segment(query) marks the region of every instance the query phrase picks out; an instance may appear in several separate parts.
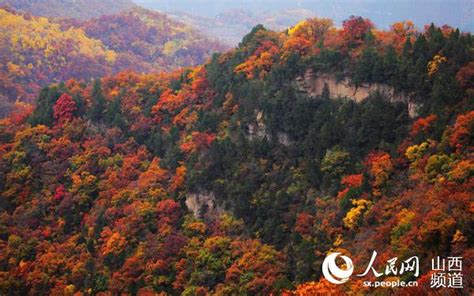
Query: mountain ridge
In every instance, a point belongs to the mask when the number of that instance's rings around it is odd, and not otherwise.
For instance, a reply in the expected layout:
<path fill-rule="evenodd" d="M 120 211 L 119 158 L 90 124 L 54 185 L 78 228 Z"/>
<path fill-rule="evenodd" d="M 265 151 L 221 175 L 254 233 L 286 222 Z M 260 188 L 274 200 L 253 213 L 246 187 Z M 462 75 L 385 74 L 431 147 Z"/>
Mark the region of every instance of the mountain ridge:
<path fill-rule="evenodd" d="M 36 16 L 41 16 L 61 18 L 69 18 L 86 19 L 100 16 L 106 14 L 113 14 L 132 7 L 136 5 L 130 0 L 63 0 L 59 1 L 53 0 L 0 0 L 0 6 L 9 6 L 15 10 L 29 13 Z"/>
<path fill-rule="evenodd" d="M 25 13 L 2 9 L 0 23 L 10 29 L 1 31 L 1 61 L 0 74 L 3 78 L 0 87 L 2 91 L 2 115 L 6 114 L 16 100 L 30 103 L 42 86 L 54 82 L 64 81 L 73 78 L 87 80 L 130 69 L 140 72 L 157 72 L 201 64 L 215 52 L 227 48 L 186 25 L 172 20 L 162 14 L 135 7 L 113 15 L 82 21 L 71 19 L 51 19 L 33 16 Z"/>

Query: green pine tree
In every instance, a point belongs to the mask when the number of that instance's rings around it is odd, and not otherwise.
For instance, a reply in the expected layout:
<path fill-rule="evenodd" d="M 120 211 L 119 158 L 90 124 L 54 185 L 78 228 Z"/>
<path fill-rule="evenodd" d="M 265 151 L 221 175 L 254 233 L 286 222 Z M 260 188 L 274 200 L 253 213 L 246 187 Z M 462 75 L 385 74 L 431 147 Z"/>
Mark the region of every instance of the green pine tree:
<path fill-rule="evenodd" d="M 103 93 L 100 79 L 96 79 L 94 82 L 92 93 L 91 98 L 92 96 L 92 103 L 91 107 L 89 111 L 89 118 L 94 121 L 99 122 L 103 120 L 106 107 L 106 101 L 104 96 Z"/>

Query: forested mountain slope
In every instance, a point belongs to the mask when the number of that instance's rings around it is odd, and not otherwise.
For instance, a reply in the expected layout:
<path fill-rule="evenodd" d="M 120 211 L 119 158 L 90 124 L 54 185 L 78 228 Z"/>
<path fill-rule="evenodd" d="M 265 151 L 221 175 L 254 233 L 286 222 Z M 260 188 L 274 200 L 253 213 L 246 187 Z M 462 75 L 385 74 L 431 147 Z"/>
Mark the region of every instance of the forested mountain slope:
<path fill-rule="evenodd" d="M 327 19 L 309 19 L 284 32 L 274 32 L 257 25 L 236 49 L 217 55 L 201 66 L 162 74 L 138 74 L 126 71 L 85 84 L 72 80 L 42 89 L 35 110 L 19 104 L 10 117 L 0 121 L 0 251 L 0 292 L 37 295 L 85 293 L 197 295 L 323 295 L 376 294 L 386 291 L 363 286 L 360 280 L 352 279 L 343 285 L 332 285 L 322 278 L 320 265 L 329 251 L 339 251 L 351 257 L 358 269 L 369 261 L 373 250 L 377 250 L 380 262 L 396 256 L 401 261 L 416 255 L 420 257 L 420 275 L 383 276 L 379 279 L 419 280 L 419 287 L 392 289 L 395 295 L 425 295 L 430 293 L 430 266 L 432 256 L 463 256 L 466 276 L 473 273 L 473 151 L 474 110 L 473 106 L 473 36 L 451 28 L 432 25 L 418 32 L 410 22 L 395 23 L 389 31 L 376 30 L 368 19 L 352 16 L 338 29 Z M 327 87 L 318 96 L 303 92 L 296 81 L 310 69 L 316 75 L 332 74 L 337 79 L 348 79 L 354 87 L 376 83 L 388 86 L 418 105 L 416 118 L 409 118 L 407 101 L 392 101 L 382 93 L 375 92 L 359 102 L 347 97 L 336 97 Z M 465 277 L 463 295 L 472 294 L 472 279 Z M 437 289 L 440 294 L 453 292 L 449 289 Z"/>
<path fill-rule="evenodd" d="M 101 41 L 110 49 L 121 54 L 123 60 L 116 65 L 116 69 L 130 69 L 140 72 L 148 72 L 175 69 L 179 67 L 194 66 L 204 63 L 210 56 L 210 52 L 224 51 L 225 47 L 218 42 L 200 33 L 191 27 L 180 22 L 172 20 L 164 14 L 136 7 L 114 15 L 105 16 L 87 21 L 78 26 L 84 30 L 88 36 Z"/>
<path fill-rule="evenodd" d="M 0 8 L 0 24 L 2 28 L 0 35 L 0 101 L 2 105 L 0 115 L 4 117 L 15 100 L 31 102 L 42 86 L 72 78 L 83 81 L 115 73 L 129 68 L 138 72 L 156 72 L 200 64 L 206 61 L 212 53 L 225 48 L 218 43 L 211 40 L 188 26 L 169 19 L 165 15 L 137 8 L 133 8 L 119 14 L 81 22 L 76 20 L 65 20 L 59 21 L 42 17 L 36 17 Z"/>
<path fill-rule="evenodd" d="M 7 6 L 19 11 L 39 16 L 53 17 L 58 18 L 66 18 L 87 19 L 104 15 L 117 13 L 135 6 L 132 0 L 59 0 L 61 1 L 53 0 L 0 0 L 0 6 Z"/>
<path fill-rule="evenodd" d="M 0 33 L 0 92 L 7 102 L 2 102 L 2 111 L 5 110 L 3 104 L 14 102 L 18 100 L 31 102 L 42 86 L 55 82 L 63 81 L 74 77 L 79 80 L 111 74 L 112 67 L 117 59 L 117 53 L 109 49 L 100 41 L 88 37 L 84 31 L 76 28 L 62 29 L 60 25 L 43 17 L 32 17 L 11 11 L 0 9 L 0 22 L 2 29 Z"/>

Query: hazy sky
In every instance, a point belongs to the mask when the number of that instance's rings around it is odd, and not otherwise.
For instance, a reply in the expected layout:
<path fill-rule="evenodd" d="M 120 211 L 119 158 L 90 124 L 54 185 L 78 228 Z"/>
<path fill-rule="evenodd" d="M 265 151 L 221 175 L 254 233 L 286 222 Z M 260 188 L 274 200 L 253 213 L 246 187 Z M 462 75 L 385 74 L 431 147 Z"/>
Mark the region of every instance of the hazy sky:
<path fill-rule="evenodd" d="M 299 0 L 293 1 L 273 0 L 133 0 L 139 5 L 164 11 L 180 11 L 202 16 L 212 17 L 224 11 L 235 8 L 247 10 L 254 12 L 273 10 L 279 11 L 294 8 L 302 8 L 312 11 L 316 16 L 332 18 L 338 24 L 351 15 L 359 15 L 370 18 L 378 27 L 385 28 L 397 21 L 411 19 L 419 27 L 432 22 L 438 25 L 449 24 L 455 27 L 459 27 L 464 30 L 474 31 L 473 13 L 474 9 L 474 0 Z"/>

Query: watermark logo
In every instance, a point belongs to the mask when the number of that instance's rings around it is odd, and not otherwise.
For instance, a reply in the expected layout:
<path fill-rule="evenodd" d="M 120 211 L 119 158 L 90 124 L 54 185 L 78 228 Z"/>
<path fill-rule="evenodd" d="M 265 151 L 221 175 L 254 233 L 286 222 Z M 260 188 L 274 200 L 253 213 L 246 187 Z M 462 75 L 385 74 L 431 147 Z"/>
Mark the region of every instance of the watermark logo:
<path fill-rule="evenodd" d="M 354 267 L 351 259 L 344 255 L 339 256 L 344 262 L 346 266 L 346 269 L 343 269 L 337 266 L 336 261 L 337 258 L 341 253 L 336 252 L 331 254 L 326 257 L 323 263 L 322 267 L 322 271 L 325 278 L 330 282 L 334 284 L 342 284 L 346 282 L 350 277 L 354 271 Z"/>
<path fill-rule="evenodd" d="M 404 260 L 400 260 L 396 257 L 386 260 L 385 264 L 376 266 L 377 251 L 373 251 L 369 262 L 362 273 L 354 275 L 357 277 L 364 277 L 371 276 L 372 280 L 364 281 L 363 285 L 367 287 L 417 287 L 419 283 L 415 280 L 420 276 L 420 264 L 418 256 L 413 256 Z M 430 283 L 430 288 L 463 288 L 462 257 L 454 257 L 442 258 L 438 257 L 432 260 L 432 268 Z M 343 255 L 339 252 L 335 252 L 328 255 L 323 262 L 322 267 L 322 271 L 325 278 L 331 283 L 339 285 L 347 282 L 354 272 L 354 265 L 350 257 Z M 340 268 L 335 261 L 339 258 L 345 262 Z M 400 278 L 402 276 L 413 279 L 407 281 Z"/>
<path fill-rule="evenodd" d="M 383 269 L 374 267 L 377 255 L 377 251 L 373 251 L 370 261 L 366 267 L 364 273 L 354 275 L 358 277 L 364 277 L 369 275 L 369 273 L 375 277 L 376 281 L 364 281 L 364 286 L 371 287 L 406 287 L 417 286 L 417 281 L 391 280 L 377 280 L 381 277 L 398 276 L 407 273 L 411 273 L 415 277 L 419 277 L 419 260 L 417 256 L 411 257 L 403 261 L 399 262 L 397 257 L 387 260 Z M 351 276 L 354 272 L 354 266 L 352 260 L 339 252 L 328 254 L 322 265 L 322 271 L 325 278 L 330 282 L 334 284 L 342 284 L 348 281 Z M 341 268 L 336 264 L 336 260 L 339 256 L 344 261 L 345 269 Z"/>
<path fill-rule="evenodd" d="M 431 288 L 453 288 L 460 289 L 464 288 L 463 284 L 462 263 L 462 257 L 454 257 L 442 258 L 438 256 L 438 257 L 432 259 L 432 269 L 433 273 L 431 274 L 430 285 Z"/>

